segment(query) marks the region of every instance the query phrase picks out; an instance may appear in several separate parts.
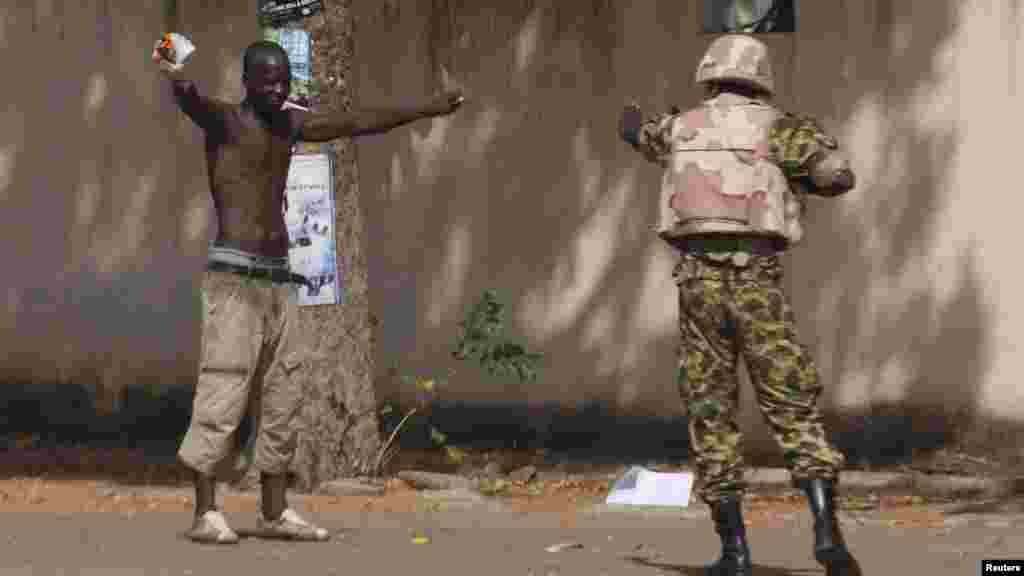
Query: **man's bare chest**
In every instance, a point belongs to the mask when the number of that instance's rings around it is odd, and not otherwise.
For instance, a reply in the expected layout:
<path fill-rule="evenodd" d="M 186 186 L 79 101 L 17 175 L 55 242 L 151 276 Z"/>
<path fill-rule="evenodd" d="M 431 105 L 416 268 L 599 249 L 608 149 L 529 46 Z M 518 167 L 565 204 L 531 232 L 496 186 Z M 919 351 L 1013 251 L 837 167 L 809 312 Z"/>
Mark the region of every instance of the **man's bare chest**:
<path fill-rule="evenodd" d="M 213 149 L 217 170 L 222 178 L 230 180 L 237 178 L 250 179 L 254 178 L 280 180 L 286 178 L 290 162 L 292 142 L 286 127 L 270 127 L 254 122 L 231 118 L 225 124 L 223 132 L 214 144 Z"/>

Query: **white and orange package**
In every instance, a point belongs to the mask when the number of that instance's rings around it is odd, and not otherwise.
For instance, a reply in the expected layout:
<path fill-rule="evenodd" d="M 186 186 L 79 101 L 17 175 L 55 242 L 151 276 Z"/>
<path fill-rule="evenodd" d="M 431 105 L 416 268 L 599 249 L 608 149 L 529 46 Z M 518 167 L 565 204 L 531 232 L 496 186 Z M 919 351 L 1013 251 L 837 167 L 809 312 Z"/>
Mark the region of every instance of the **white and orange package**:
<path fill-rule="evenodd" d="M 171 65 L 173 68 L 180 69 L 196 50 L 195 46 L 189 39 L 182 35 L 177 33 L 167 33 L 157 42 L 152 55 L 153 60 L 157 62 L 163 61 Z"/>

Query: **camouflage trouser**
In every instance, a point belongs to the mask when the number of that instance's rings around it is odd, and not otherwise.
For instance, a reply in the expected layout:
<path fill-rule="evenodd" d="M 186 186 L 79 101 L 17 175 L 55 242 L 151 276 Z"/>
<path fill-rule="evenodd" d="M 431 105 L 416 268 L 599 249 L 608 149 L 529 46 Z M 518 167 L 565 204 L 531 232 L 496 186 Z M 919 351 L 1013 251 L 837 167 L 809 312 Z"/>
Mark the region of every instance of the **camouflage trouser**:
<path fill-rule="evenodd" d="M 741 496 L 744 491 L 741 434 L 734 420 L 738 404 L 738 357 L 745 360 L 761 411 L 769 423 L 794 480 L 812 477 L 836 480 L 845 457 L 827 442 L 817 401 L 822 390 L 816 368 L 806 348 L 798 341 L 793 313 L 782 287 L 782 268 L 777 256 L 744 256 L 742 266 L 733 261 L 683 254 L 674 274 L 679 291 L 680 332 L 682 337 L 678 383 L 688 409 L 690 442 L 700 486 L 699 497 L 709 504 L 728 496 Z"/>

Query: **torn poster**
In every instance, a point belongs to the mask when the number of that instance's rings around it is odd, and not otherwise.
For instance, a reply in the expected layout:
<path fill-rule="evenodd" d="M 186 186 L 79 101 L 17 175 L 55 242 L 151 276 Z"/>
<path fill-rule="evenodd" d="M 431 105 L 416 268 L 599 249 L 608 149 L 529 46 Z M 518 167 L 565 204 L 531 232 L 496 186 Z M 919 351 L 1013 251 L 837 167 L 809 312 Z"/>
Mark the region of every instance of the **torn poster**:
<path fill-rule="evenodd" d="M 340 269 L 337 263 L 335 228 L 334 174 L 332 155 L 327 153 L 311 154 L 293 154 L 286 186 L 287 208 L 284 213 L 289 237 L 289 262 L 293 271 L 306 277 L 309 281 L 308 285 L 299 288 L 299 306 L 308 306 L 340 303 L 342 294 Z"/>
<path fill-rule="evenodd" d="M 323 7 L 323 0 L 259 0 L 258 7 L 258 12 L 261 25 L 266 26 L 278 25 L 285 22 L 302 19 L 318 13 Z"/>

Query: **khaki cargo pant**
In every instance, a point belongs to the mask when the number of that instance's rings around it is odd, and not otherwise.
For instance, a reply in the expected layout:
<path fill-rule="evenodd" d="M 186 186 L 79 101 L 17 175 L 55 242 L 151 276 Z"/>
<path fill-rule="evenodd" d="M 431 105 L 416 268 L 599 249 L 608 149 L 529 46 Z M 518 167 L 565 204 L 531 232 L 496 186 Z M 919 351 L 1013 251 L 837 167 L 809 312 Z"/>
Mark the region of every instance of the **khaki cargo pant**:
<path fill-rule="evenodd" d="M 837 480 L 845 458 L 827 439 L 817 402 L 822 391 L 817 369 L 807 348 L 800 342 L 792 309 L 783 289 L 783 268 L 777 256 L 745 256 L 741 265 L 729 260 L 717 261 L 683 253 L 674 274 L 679 291 L 679 315 L 681 343 L 678 385 L 687 405 L 691 451 L 700 485 L 698 496 L 709 505 L 726 497 L 739 497 L 745 490 L 742 454 L 742 436 L 735 420 L 738 404 L 738 359 L 745 360 L 761 411 L 783 453 L 784 459 L 793 479 L 818 478 Z"/>
<path fill-rule="evenodd" d="M 202 287 L 203 326 L 200 365 L 191 421 L 178 455 L 183 463 L 204 475 L 217 476 L 238 472 L 238 428 L 247 411 L 252 421 L 255 439 L 252 464 L 260 473 L 277 474 L 286 473 L 296 450 L 296 436 L 293 421 L 300 407 L 301 385 L 297 378 L 300 359 L 296 330 L 297 306 L 295 286 L 290 284 L 272 284 L 269 280 L 248 278 L 230 273 L 206 271 Z"/>

